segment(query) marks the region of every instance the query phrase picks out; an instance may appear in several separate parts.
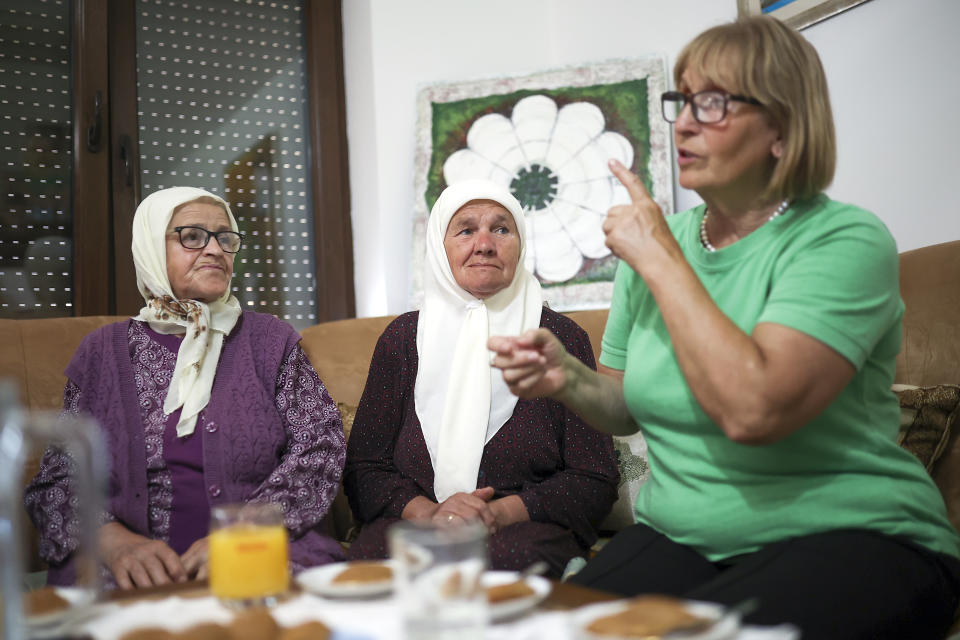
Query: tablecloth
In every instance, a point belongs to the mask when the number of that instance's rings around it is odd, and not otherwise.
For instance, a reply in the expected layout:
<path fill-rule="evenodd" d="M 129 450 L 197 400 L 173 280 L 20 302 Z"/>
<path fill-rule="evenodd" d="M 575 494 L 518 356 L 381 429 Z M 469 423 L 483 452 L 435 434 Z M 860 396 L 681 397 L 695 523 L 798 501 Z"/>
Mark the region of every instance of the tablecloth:
<path fill-rule="evenodd" d="M 402 640 L 401 612 L 395 598 L 389 597 L 366 600 L 330 599 L 303 593 L 273 608 L 270 613 L 281 626 L 292 626 L 311 620 L 318 620 L 335 630 L 334 640 Z M 177 632 L 201 622 L 228 623 L 234 614 L 211 596 L 193 597 L 174 596 L 156 600 L 102 604 L 83 620 L 75 621 L 73 630 L 90 635 L 95 640 L 117 640 L 127 631 L 148 626 L 163 627 Z M 576 640 L 573 618 L 575 611 L 534 611 L 507 622 L 491 624 L 486 633 L 486 640 Z M 776 627 L 745 627 L 736 635 L 736 640 L 797 640 L 801 634 L 790 624 Z"/>

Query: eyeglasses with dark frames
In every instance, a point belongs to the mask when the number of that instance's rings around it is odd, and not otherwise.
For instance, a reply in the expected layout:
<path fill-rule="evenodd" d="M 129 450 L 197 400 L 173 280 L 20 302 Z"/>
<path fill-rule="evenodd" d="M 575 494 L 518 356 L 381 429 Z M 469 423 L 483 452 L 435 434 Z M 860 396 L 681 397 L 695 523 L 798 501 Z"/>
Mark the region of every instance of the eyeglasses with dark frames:
<path fill-rule="evenodd" d="M 181 245 L 188 249 L 201 249 L 207 246 L 211 237 L 215 237 L 221 249 L 227 253 L 236 253 L 240 250 L 244 236 L 234 231 L 210 231 L 202 227 L 189 225 L 176 227 L 172 230 L 177 233 Z"/>
<path fill-rule="evenodd" d="M 686 94 L 676 91 L 667 91 L 662 94 L 661 99 L 663 118 L 670 123 L 675 123 L 687 102 L 691 105 L 693 117 L 698 122 L 702 124 L 712 124 L 720 122 L 726 117 L 728 104 L 731 100 L 761 106 L 763 104 L 755 99 L 747 96 L 732 94 L 718 90 L 706 90 L 691 94 Z"/>

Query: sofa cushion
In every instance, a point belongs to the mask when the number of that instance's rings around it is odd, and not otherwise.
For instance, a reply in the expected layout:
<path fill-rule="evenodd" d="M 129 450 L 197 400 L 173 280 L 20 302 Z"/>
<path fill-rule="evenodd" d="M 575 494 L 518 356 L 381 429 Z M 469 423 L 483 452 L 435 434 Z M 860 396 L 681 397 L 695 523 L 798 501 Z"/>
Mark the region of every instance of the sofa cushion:
<path fill-rule="evenodd" d="M 898 397 L 901 409 L 901 421 L 898 443 L 917 457 L 929 472 L 933 472 L 934 466 L 946 450 L 951 436 L 953 425 L 960 414 L 960 386 L 948 385 L 940 385 L 929 387 L 917 387 L 906 385 L 894 385 L 893 390 Z"/>
<path fill-rule="evenodd" d="M 628 436 L 615 436 L 613 439 L 620 477 L 618 489 L 618 497 L 610 512 L 598 526 L 598 531 L 604 534 L 616 532 L 634 523 L 633 508 L 641 485 L 647 480 L 649 473 L 647 461 L 647 445 L 641 432 Z"/>
<path fill-rule="evenodd" d="M 331 527 L 330 533 L 340 542 L 349 544 L 355 536 L 353 516 L 341 482 L 340 489 L 333 503 L 328 517 Z M 343 425 L 345 438 L 349 441 L 350 434 L 357 410 L 357 406 L 342 402 L 337 403 Z"/>
<path fill-rule="evenodd" d="M 348 441 L 357 410 L 357 406 L 342 402 L 337 402 L 337 406 L 342 420 L 344 435 Z"/>
<path fill-rule="evenodd" d="M 960 383 L 960 343 L 957 330 L 960 314 L 960 240 L 949 242 L 900 253 L 900 291 L 905 307 L 903 319 L 903 340 L 896 367 L 895 382 L 923 386 Z"/>
<path fill-rule="evenodd" d="M 916 416 L 909 420 L 909 429 L 913 431 L 913 424 L 918 424 L 913 440 L 925 443 L 924 449 L 930 452 L 931 457 L 928 466 L 932 479 L 939 489 L 945 501 L 948 518 L 955 528 L 960 532 L 960 436 L 960 385 L 939 385 L 931 387 L 914 387 L 895 385 L 894 390 L 900 398 L 902 407 L 908 411 L 916 410 Z"/>
<path fill-rule="evenodd" d="M 360 401 L 374 350 L 380 335 L 395 316 L 342 320 L 323 323 L 306 328 L 301 332 L 302 338 L 301 345 L 334 401 L 356 406 Z"/>

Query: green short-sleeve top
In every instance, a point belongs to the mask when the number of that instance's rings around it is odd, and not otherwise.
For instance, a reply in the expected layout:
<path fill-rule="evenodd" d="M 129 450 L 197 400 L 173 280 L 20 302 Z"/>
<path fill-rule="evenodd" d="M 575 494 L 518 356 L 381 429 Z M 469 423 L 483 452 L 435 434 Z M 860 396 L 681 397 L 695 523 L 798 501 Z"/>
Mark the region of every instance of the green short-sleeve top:
<path fill-rule="evenodd" d="M 623 262 L 618 268 L 608 323 L 603 338 L 601 364 L 623 371 L 626 402 L 648 443 L 651 474 L 635 502 L 635 517 L 679 543 L 691 546 L 713 561 L 750 552 L 777 540 L 836 529 L 859 528 L 902 537 L 936 551 L 960 557 L 960 538 L 947 519 L 942 497 L 919 462 L 895 443 L 899 422 L 899 404 L 890 389 L 901 339 L 902 302 L 899 297 L 897 248 L 885 225 L 870 212 L 820 196 L 798 204 L 734 244 L 712 253 L 702 249 L 698 234 L 704 206 L 666 218 L 687 259 L 720 309 L 747 334 L 760 322 L 777 323 L 804 332 L 834 349 L 854 365 L 856 376 L 822 414 L 783 440 L 764 446 L 741 445 L 728 439 L 700 408 L 679 367 L 668 332 L 652 294 L 638 274 Z"/>

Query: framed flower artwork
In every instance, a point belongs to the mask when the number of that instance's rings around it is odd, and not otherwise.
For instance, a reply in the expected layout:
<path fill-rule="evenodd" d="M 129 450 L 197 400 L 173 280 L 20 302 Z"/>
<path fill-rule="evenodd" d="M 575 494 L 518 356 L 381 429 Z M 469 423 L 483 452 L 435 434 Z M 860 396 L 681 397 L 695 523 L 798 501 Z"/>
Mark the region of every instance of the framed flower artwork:
<path fill-rule="evenodd" d="M 764 14 L 775 17 L 794 29 L 800 30 L 847 10 L 869 0 L 738 0 L 738 12 L 740 16 Z"/>
<path fill-rule="evenodd" d="M 507 186 L 523 205 L 527 230 L 527 267 L 539 280 L 550 308 L 561 311 L 609 306 L 617 260 L 606 247 L 601 226 L 610 206 L 629 202 L 628 194 L 607 168 L 607 160 L 615 158 L 639 175 L 655 200 L 667 214 L 673 210 L 673 189 L 669 126 L 660 116 L 660 95 L 666 88 L 665 60 L 660 57 L 619 61 L 513 77 L 433 85 L 419 91 L 416 157 L 416 192 L 411 303 L 416 308 L 422 300 L 421 270 L 426 217 L 444 187 L 464 178 L 487 178 Z"/>

